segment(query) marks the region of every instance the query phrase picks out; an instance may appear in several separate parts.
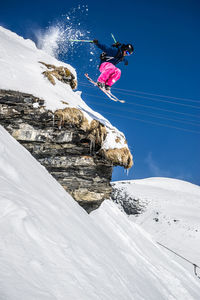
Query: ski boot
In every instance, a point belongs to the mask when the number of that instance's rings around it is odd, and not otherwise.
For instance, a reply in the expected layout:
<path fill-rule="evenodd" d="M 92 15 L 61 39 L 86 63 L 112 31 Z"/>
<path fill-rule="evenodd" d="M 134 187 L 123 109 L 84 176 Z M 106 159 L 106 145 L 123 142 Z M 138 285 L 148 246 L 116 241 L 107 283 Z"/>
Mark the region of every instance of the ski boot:
<path fill-rule="evenodd" d="M 97 84 L 97 86 L 104 90 L 105 90 L 105 83 L 101 82 L 98 81 Z"/>
<path fill-rule="evenodd" d="M 111 91 L 111 86 L 107 85 L 105 85 L 105 89 L 109 94 Z"/>

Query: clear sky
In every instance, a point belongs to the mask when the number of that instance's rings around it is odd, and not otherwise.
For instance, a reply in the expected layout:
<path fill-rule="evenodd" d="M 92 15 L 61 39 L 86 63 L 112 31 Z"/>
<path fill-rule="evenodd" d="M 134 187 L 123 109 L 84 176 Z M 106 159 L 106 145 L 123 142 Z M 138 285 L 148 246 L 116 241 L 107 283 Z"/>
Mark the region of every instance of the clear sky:
<path fill-rule="evenodd" d="M 90 44 L 73 44 L 73 51 L 69 51 L 59 58 L 73 65 L 78 71 L 79 90 L 83 91 L 82 96 L 86 103 L 109 119 L 111 123 L 125 134 L 134 157 L 135 165 L 129 172 L 128 177 L 122 168 L 115 168 L 113 175 L 113 180 L 134 179 L 156 176 L 161 176 L 177 178 L 200 184 L 200 87 L 199 79 L 200 61 L 200 0 L 155 0 L 99 1 L 58 1 L 45 0 L 39 1 L 21 1 L 1 0 L 0 25 L 12 30 L 26 38 L 35 38 L 34 33 L 39 30 L 43 30 L 59 21 L 63 23 L 63 18 L 68 14 L 72 16 L 74 28 L 79 25 L 88 39 L 96 39 L 108 45 L 112 43 L 111 32 L 121 43 L 133 43 L 136 52 L 130 57 L 128 66 L 118 65 L 122 71 L 122 77 L 112 90 L 115 95 L 125 100 L 125 104 L 110 102 L 97 88 L 90 86 L 84 76 L 85 71 L 89 73 L 93 78 L 97 78 L 98 74 L 97 64 L 100 51 Z M 84 8 L 78 12 L 76 9 L 79 5 Z M 160 94 L 166 97 L 155 96 Z"/>

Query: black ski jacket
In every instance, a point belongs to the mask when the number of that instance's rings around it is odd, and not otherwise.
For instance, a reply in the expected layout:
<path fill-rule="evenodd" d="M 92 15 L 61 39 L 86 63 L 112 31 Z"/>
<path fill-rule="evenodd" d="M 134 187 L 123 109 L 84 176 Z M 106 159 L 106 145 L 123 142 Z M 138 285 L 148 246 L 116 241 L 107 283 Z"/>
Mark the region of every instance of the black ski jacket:
<path fill-rule="evenodd" d="M 119 48 L 114 47 L 110 47 L 105 45 L 98 42 L 96 45 L 98 48 L 102 50 L 105 54 L 106 55 L 101 55 L 100 60 L 101 58 L 101 63 L 105 62 L 109 62 L 113 64 L 113 65 L 117 65 L 119 63 L 123 61 L 126 66 L 128 64 L 128 60 L 123 56 L 123 53 L 120 46 Z"/>

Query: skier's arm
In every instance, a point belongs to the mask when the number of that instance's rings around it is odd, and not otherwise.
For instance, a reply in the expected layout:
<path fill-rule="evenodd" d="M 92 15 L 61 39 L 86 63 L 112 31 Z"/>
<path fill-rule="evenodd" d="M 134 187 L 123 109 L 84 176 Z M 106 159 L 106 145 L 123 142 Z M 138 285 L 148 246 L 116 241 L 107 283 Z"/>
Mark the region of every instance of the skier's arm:
<path fill-rule="evenodd" d="M 98 48 L 107 53 L 110 55 L 111 55 L 115 56 L 116 54 L 116 49 L 114 48 L 112 48 L 100 43 L 99 42 L 98 40 L 94 40 L 93 42 Z"/>

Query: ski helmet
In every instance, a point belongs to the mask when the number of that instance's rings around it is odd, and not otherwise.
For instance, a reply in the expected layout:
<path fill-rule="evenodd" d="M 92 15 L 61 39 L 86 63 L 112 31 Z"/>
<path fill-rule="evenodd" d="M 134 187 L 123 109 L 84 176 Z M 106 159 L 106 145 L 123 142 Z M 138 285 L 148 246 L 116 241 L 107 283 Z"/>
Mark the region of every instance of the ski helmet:
<path fill-rule="evenodd" d="M 129 55 L 133 53 L 134 49 L 134 47 L 130 44 L 126 44 L 128 45 L 123 44 L 121 48 L 122 51 L 126 51 L 130 54 Z"/>

